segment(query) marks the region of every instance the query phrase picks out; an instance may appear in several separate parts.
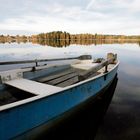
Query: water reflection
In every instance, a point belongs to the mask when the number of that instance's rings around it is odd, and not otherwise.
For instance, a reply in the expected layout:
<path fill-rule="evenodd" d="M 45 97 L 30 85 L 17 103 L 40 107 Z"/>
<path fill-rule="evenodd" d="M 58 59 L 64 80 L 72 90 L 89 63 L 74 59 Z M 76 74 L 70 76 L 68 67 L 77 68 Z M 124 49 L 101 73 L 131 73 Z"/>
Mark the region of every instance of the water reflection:
<path fill-rule="evenodd" d="M 70 140 L 74 139 L 81 140 L 85 140 L 94 139 L 95 136 L 99 125 L 103 120 L 103 118 L 107 110 L 110 103 L 116 87 L 118 79 L 116 74 L 116 76 L 111 85 L 106 90 L 101 92 L 100 96 L 98 96 L 98 98 L 90 100 L 89 102 L 85 104 L 80 108 L 71 114 L 69 114 L 65 119 L 58 121 L 60 122 L 55 123 L 55 125 L 50 127 L 49 130 L 47 130 L 48 126 L 46 125 L 43 126 L 41 131 L 35 130 L 32 131 L 32 139 L 46 139 L 50 140 L 55 139 L 67 140 L 70 139 Z M 28 138 L 28 133 L 27 136 Z"/>
<path fill-rule="evenodd" d="M 96 139 L 97 140 L 121 140 L 125 139 L 130 140 L 134 140 L 132 139 L 139 140 L 140 138 L 140 123 L 139 119 L 140 113 L 139 106 L 140 108 L 140 93 L 139 82 L 134 80 L 133 76 L 123 75 L 124 73 L 118 75 L 120 77 L 117 85 L 118 85 L 116 89 L 116 93 L 113 98 L 112 102 L 104 119 L 104 123 L 102 123 L 98 131 Z M 138 82 L 135 86 L 133 84 L 137 82 Z"/>
<path fill-rule="evenodd" d="M 33 40 L 32 43 L 34 44 L 38 44 L 42 45 L 46 46 L 45 45 L 49 46 L 58 47 L 65 47 L 73 44 L 80 45 L 87 45 L 85 46 L 90 45 L 94 44 L 92 45 L 107 44 L 118 44 L 116 43 L 122 44 L 129 43 L 133 44 L 131 43 L 137 43 L 140 47 L 140 41 L 138 40 L 105 40 L 101 39 L 97 40 L 91 40 L 93 39 L 89 40 L 89 39 L 82 40 L 78 39 L 80 40 Z"/>
<path fill-rule="evenodd" d="M 130 44 L 134 43 L 138 44 L 140 47 L 140 40 L 136 40 L 130 39 L 132 40 L 127 39 L 117 40 L 119 39 L 114 40 L 116 39 L 97 39 L 99 40 L 93 39 L 76 39 L 68 40 L 70 39 L 65 40 L 67 39 L 51 40 L 48 39 L 44 40 L 46 39 L 34 40 L 29 40 L 23 39 L 21 40 L 12 40 L 8 42 L 5 40 L 0 40 L 0 43 L 4 43 L 3 44 L 7 43 L 11 44 L 12 43 L 19 43 L 17 44 L 28 43 L 39 44 L 44 46 L 48 45 L 46 46 L 59 47 L 66 47 L 74 44 L 77 45 L 93 45 L 91 44 L 95 45 L 108 44 L 117 44 L 120 43 L 118 44 L 132 43 Z"/>
<path fill-rule="evenodd" d="M 0 61 L 9 60 L 16 60 L 35 59 L 48 58 L 67 57 L 78 56 L 82 54 L 91 54 L 94 58 L 101 57 L 105 57 L 108 52 L 118 53 L 118 60 L 121 62 L 119 66 L 118 73 L 119 81 L 118 81 L 116 90 L 111 103 L 105 116 L 104 120 L 99 128 L 96 135 L 96 140 L 118 140 L 127 139 L 131 140 L 136 139 L 140 139 L 140 99 L 140 59 L 140 43 L 138 42 L 133 43 L 121 44 L 115 43 L 117 44 L 103 44 L 97 45 L 91 44 L 93 45 L 72 45 L 65 47 L 56 47 L 44 46 L 36 44 L 28 43 L 26 44 L 22 43 L 18 44 L 14 43 L 8 44 L 0 44 Z M 74 121 L 70 121 L 70 123 L 75 122 L 81 122 L 76 125 L 69 125 L 72 127 L 68 129 L 73 132 L 70 133 L 78 133 L 79 129 L 81 130 L 81 138 L 82 136 L 87 140 L 94 132 L 94 128 L 90 124 L 95 115 L 92 115 L 92 109 L 88 111 L 90 112 L 86 112 L 79 117 Z M 48 134 L 53 136 L 53 131 Z M 4 67 L 0 67 L 0 71 L 4 69 Z M 81 116 L 85 116 L 80 120 Z M 82 128 L 86 125 L 86 129 Z M 73 126 L 76 127 L 77 128 L 73 128 Z M 64 132 L 65 126 L 63 130 Z M 82 131 L 86 131 L 85 133 Z M 58 131 L 58 129 L 55 130 Z M 84 122 L 85 119 L 85 124 Z"/>

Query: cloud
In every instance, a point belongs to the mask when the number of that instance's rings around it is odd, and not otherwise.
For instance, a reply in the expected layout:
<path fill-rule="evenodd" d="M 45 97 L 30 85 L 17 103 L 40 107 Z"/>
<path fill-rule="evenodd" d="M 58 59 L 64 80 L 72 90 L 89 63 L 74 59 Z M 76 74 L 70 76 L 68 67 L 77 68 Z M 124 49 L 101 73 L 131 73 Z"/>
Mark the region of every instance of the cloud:
<path fill-rule="evenodd" d="M 46 32 L 56 30 L 68 31 L 72 33 L 76 33 L 87 32 L 93 33 L 116 34 L 139 34 L 140 32 L 139 26 L 140 22 L 139 14 L 140 10 L 139 1 L 137 0 L 116 0 L 118 1 L 110 0 L 111 1 L 105 0 L 80 0 L 74 1 L 56 0 L 52 2 L 51 0 L 35 0 L 37 1 L 29 0 L 14 0 L 10 1 L 6 0 L 2 0 L 0 7 L 0 13 L 5 13 L 0 15 L 0 29 L 1 33 L 4 32 L 13 32 L 14 34 L 21 31 L 27 33 Z"/>
<path fill-rule="evenodd" d="M 109 13 L 119 12 L 123 12 L 125 11 L 129 12 L 129 13 L 133 11 L 134 12 L 140 11 L 140 9 L 139 0 L 119 0 L 115 1 L 111 0 L 112 1 L 104 0 L 91 0 L 88 4 L 86 8 L 86 9 L 90 9 L 102 12 L 103 11 L 105 11 Z M 112 11 L 109 11 L 110 10 Z"/>

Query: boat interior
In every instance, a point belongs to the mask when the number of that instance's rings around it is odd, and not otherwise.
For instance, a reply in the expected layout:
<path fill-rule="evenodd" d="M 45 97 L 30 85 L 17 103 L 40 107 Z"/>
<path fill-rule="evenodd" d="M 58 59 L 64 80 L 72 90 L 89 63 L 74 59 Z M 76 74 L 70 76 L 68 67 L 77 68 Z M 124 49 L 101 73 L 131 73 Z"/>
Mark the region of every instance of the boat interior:
<path fill-rule="evenodd" d="M 103 59 L 91 60 L 80 60 L 68 65 L 62 65 L 57 67 L 61 67 L 63 68 L 53 71 L 53 70 L 47 74 L 43 73 L 42 75 L 32 79 L 25 79 L 24 76 L 26 73 L 30 73 L 27 71 L 23 72 L 23 78 L 19 78 L 15 80 L 6 81 L 3 85 L 6 87 L 5 90 L 0 90 L 0 106 L 22 100 L 36 96 L 43 94 L 49 95 L 60 90 L 63 88 L 67 87 L 87 79 L 94 77 L 98 75 L 102 75 L 104 73 L 111 71 L 116 64 L 117 62 L 116 60 L 111 62 L 112 63 L 107 64 L 107 68 L 106 66 Z M 41 73 L 42 69 L 47 71 L 50 67 L 50 70 L 52 67 L 44 66 L 44 68 L 38 69 L 33 69 L 29 72 L 32 73 Z M 58 69 L 55 65 L 54 68 Z"/>

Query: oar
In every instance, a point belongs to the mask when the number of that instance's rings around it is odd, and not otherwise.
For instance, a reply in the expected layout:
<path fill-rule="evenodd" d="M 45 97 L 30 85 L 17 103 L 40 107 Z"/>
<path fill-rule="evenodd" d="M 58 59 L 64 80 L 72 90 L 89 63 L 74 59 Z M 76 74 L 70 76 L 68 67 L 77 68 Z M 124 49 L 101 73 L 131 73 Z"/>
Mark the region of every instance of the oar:
<path fill-rule="evenodd" d="M 91 55 L 80 55 L 82 56 L 67 58 L 62 58 L 48 59 L 42 59 L 28 60 L 14 61 L 8 61 L 0 62 L 0 65 L 5 65 L 20 64 L 33 63 L 37 63 L 36 64 L 37 67 L 39 61 L 40 62 L 55 61 L 68 60 L 77 59 L 82 60 L 91 59 L 92 58 Z"/>

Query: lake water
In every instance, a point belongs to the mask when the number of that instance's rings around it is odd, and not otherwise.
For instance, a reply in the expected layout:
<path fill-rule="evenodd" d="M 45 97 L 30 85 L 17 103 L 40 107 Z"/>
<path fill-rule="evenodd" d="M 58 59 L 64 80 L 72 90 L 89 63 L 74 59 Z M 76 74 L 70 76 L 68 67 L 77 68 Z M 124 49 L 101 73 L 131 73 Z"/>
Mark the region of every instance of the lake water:
<path fill-rule="evenodd" d="M 104 119 L 100 124 L 98 130 L 96 134 L 95 140 L 116 140 L 125 139 L 129 140 L 134 139 L 140 139 L 140 48 L 139 44 L 113 44 L 91 45 L 72 45 L 65 47 L 59 48 L 47 46 L 42 46 L 37 44 L 25 43 L 27 44 L 22 43 L 18 44 L 15 43 L 11 44 L 6 43 L 4 44 L 0 44 L 0 61 L 22 60 L 33 59 L 51 58 L 70 57 L 78 56 L 84 54 L 92 54 L 93 58 L 100 57 L 105 57 L 108 52 L 117 53 L 120 63 L 118 73 L 118 80 L 116 89 L 114 95 L 107 111 L 104 117 Z M 78 138 L 93 139 L 92 135 L 95 131 L 92 126 L 91 129 L 88 129 L 89 134 L 80 133 L 80 137 Z M 80 122 L 87 125 L 81 125 L 80 129 L 79 126 L 77 132 L 83 132 L 83 126 L 87 129 L 89 121 L 87 122 L 88 117 L 86 117 Z M 1 71 L 7 69 L 8 67 L 1 66 L 0 69 Z M 92 114 L 92 109 L 90 111 Z M 85 119 L 85 124 L 83 121 Z M 89 119 L 92 120 L 92 118 Z"/>

